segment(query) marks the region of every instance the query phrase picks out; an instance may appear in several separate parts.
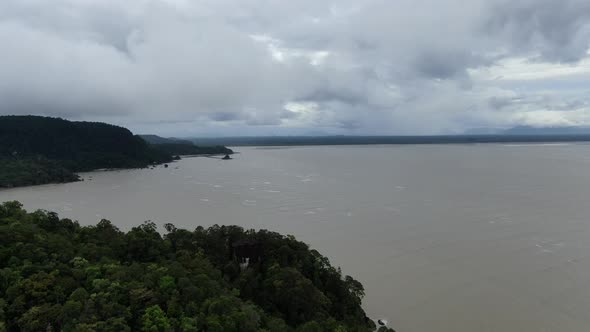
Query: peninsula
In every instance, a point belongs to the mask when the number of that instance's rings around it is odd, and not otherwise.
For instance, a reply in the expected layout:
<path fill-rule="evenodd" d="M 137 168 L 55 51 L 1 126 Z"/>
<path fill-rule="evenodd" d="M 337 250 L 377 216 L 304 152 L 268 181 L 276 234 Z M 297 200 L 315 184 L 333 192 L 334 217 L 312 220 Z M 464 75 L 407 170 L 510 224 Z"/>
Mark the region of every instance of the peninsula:
<path fill-rule="evenodd" d="M 75 173 L 100 169 L 141 168 L 151 165 L 169 162 L 176 158 L 172 156 L 208 154 L 230 154 L 234 152 L 223 146 L 199 147 L 189 142 L 179 142 L 159 144 L 151 144 L 125 128 L 104 123 L 94 122 L 77 122 L 56 118 L 36 116 L 0 116 L 0 188 L 76 181 L 80 178 Z"/>

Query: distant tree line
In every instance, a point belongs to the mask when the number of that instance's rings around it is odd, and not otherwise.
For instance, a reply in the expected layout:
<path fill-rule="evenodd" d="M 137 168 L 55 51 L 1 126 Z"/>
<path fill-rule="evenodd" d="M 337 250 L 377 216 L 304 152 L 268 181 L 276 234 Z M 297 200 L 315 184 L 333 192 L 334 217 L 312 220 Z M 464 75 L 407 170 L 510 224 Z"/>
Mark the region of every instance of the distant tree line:
<path fill-rule="evenodd" d="M 197 146 L 191 143 L 190 144 L 178 143 L 163 143 L 161 144 L 153 144 L 152 146 L 156 149 L 165 153 L 176 156 L 177 155 L 181 156 L 184 155 L 209 155 L 230 154 L 235 153 L 230 149 L 224 146 L 217 145 L 215 146 Z"/>
<path fill-rule="evenodd" d="M 198 227 L 193 231 L 178 229 L 171 224 L 166 225 L 166 235 L 160 235 L 154 222 L 146 222 L 124 233 L 104 219 L 94 226 L 82 226 L 70 219 L 60 219 L 56 213 L 41 211 L 27 213 L 17 201 L 0 204 L 0 331 L 231 331 L 308 332 L 333 331 L 374 331 L 375 326 L 360 306 L 364 293 L 363 286 L 351 277 L 342 275 L 340 269 L 331 266 L 327 258 L 292 237 L 266 231 L 245 230 L 237 226 Z M 243 264 L 245 256 L 252 256 L 247 265 Z M 382 327 L 380 331 L 392 331 Z"/>
<path fill-rule="evenodd" d="M 199 146 L 188 140 L 184 140 L 175 138 L 167 138 L 154 135 L 138 135 L 143 139 L 157 149 L 172 155 L 206 155 L 233 154 L 234 152 L 230 149 L 222 145 L 217 145 L 211 144 L 203 146 L 199 145 Z"/>

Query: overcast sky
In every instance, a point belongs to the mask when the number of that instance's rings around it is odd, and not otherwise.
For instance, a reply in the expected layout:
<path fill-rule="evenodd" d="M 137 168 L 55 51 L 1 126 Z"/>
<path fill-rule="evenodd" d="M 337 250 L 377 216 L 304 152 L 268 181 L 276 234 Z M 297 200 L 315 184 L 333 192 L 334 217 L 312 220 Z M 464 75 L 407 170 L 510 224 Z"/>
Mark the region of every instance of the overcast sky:
<path fill-rule="evenodd" d="M 479 128 L 502 128 L 518 125 L 549 126 L 590 125 L 590 1 L 582 0 L 149 0 L 0 0 L 0 114 L 39 114 L 77 120 L 104 121 L 124 125 L 136 132 L 176 136 L 330 134 L 438 134 L 459 133 Z"/>

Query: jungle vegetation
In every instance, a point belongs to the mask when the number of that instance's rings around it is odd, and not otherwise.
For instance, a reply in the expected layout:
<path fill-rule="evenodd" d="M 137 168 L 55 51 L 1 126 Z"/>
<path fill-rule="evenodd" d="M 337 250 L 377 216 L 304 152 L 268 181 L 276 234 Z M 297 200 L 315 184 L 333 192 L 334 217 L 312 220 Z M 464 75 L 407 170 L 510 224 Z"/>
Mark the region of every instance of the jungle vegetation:
<path fill-rule="evenodd" d="M 180 229 L 168 223 L 162 235 L 155 223 L 148 221 L 125 232 L 106 219 L 93 226 L 82 226 L 76 221 L 60 218 L 56 213 L 44 211 L 26 212 L 18 202 L 0 203 L 0 331 L 236 331 L 303 332 L 338 331 L 374 331 L 375 325 L 365 314 L 361 306 L 364 290 L 361 283 L 332 266 L 328 259 L 295 238 L 264 230 L 254 231 L 235 226 L 198 227 L 193 230 Z M 240 265 L 247 258 L 250 263 Z M 380 331 L 393 331 L 382 327 Z"/>

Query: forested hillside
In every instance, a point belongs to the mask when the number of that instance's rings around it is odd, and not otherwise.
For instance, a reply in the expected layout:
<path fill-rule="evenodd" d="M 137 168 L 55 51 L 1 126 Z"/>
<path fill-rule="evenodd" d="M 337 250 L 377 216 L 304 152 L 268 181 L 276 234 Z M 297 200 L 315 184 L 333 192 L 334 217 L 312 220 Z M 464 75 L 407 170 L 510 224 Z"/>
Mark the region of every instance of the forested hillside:
<path fill-rule="evenodd" d="M 168 144 L 149 144 L 138 135 L 133 135 L 128 129 L 104 123 L 90 122 L 73 122 L 62 119 L 36 116 L 0 116 L 0 188 L 74 181 L 78 179 L 76 172 L 88 171 L 106 168 L 141 168 L 151 164 L 168 162 L 174 159 L 172 155 L 225 154 L 232 154 L 233 151 L 223 146 L 196 146 L 190 142 L 178 141 Z M 153 135 L 146 137 L 158 137 Z"/>
<path fill-rule="evenodd" d="M 0 187 L 10 187 L 58 182 L 74 181 L 78 179 L 76 172 L 87 171 L 104 168 L 139 168 L 155 163 L 160 163 L 172 160 L 172 155 L 152 147 L 139 137 L 124 128 L 103 123 L 75 122 L 54 118 L 35 116 L 0 116 Z"/>
<path fill-rule="evenodd" d="M 342 275 L 339 269 L 332 267 L 327 258 L 292 237 L 266 231 L 245 230 L 236 226 L 214 226 L 207 229 L 199 227 L 193 231 L 178 229 L 170 224 L 166 225 L 166 234 L 161 236 L 153 222 L 147 222 L 124 233 L 106 219 L 93 226 L 80 226 L 77 222 L 60 218 L 54 213 L 39 211 L 27 214 L 16 201 L 0 204 L 0 331 L 249 331 L 374 331 L 374 323 L 366 317 L 361 305 L 363 286 L 351 277 Z"/>
<path fill-rule="evenodd" d="M 155 135 L 140 135 L 140 137 L 157 149 L 166 153 L 174 155 L 208 155 L 231 154 L 235 153 L 232 150 L 222 145 L 213 145 L 197 146 L 191 141 L 173 138 L 166 138 Z"/>
<path fill-rule="evenodd" d="M 36 158 L 40 156 L 48 159 L 60 161 L 67 168 L 73 171 L 85 171 L 102 168 L 142 167 L 154 162 L 161 162 L 170 160 L 170 156 L 152 148 L 141 138 L 132 134 L 128 129 L 104 123 L 84 122 L 74 122 L 61 119 L 35 116 L 0 116 L 0 156 L 16 158 Z"/>

